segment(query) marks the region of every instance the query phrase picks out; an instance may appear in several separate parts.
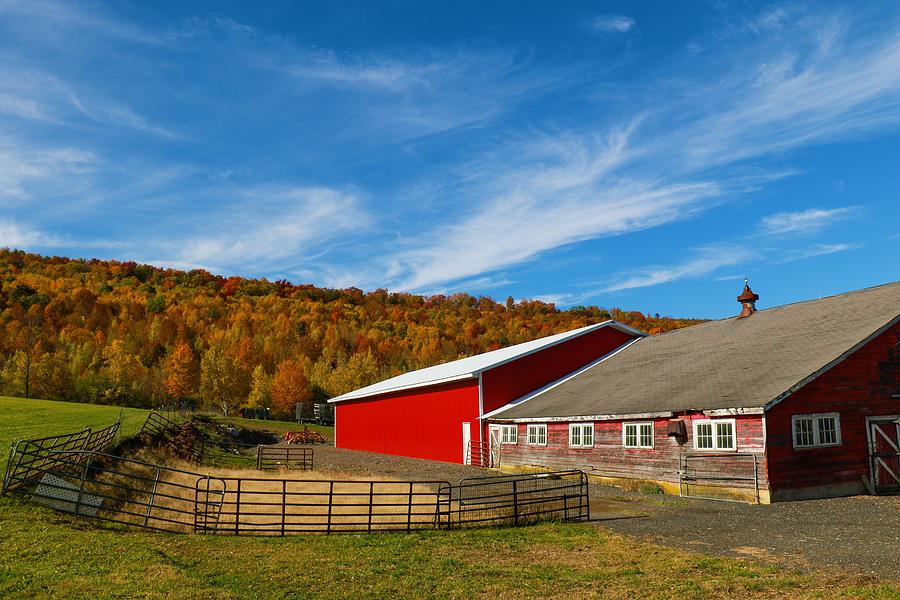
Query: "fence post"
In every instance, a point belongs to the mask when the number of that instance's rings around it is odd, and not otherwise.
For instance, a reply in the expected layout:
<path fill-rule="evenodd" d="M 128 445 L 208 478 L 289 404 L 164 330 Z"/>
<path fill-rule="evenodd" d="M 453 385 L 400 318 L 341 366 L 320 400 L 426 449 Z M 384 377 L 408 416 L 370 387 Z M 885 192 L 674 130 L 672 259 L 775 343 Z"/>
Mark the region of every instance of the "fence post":
<path fill-rule="evenodd" d="M 261 459 L 262 445 L 258 445 L 257 448 L 257 462 L 256 469 L 260 471 L 261 465 Z"/>
<path fill-rule="evenodd" d="M 282 509 L 281 532 L 281 536 L 285 536 L 285 530 L 286 508 L 286 480 L 283 479 L 282 482 Z"/>
<path fill-rule="evenodd" d="M 332 520 L 333 498 L 334 486 L 334 482 L 333 480 L 329 482 L 329 490 L 328 509 L 327 522 L 326 533 L 330 534 L 331 530 Z"/>
<path fill-rule="evenodd" d="M 585 513 L 583 514 L 584 520 L 590 520 L 590 492 L 587 475 L 582 470 L 581 477 L 582 484 L 581 489 L 582 495 L 579 501 L 580 509 L 582 505 L 582 497 L 583 499 Z"/>
<path fill-rule="evenodd" d="M 239 525 L 240 511 L 241 489 L 241 479 L 238 479 L 237 482 L 236 498 L 235 507 L 235 535 L 239 535 Z"/>
<path fill-rule="evenodd" d="M 755 498 L 758 505 L 760 503 L 759 482 L 759 477 L 757 457 L 756 454 L 751 454 L 753 460 L 754 478 Z"/>
<path fill-rule="evenodd" d="M 372 528 L 373 503 L 374 487 L 374 482 L 370 482 L 369 500 L 368 521 L 368 531 L 371 532 Z"/>
<path fill-rule="evenodd" d="M 408 508 L 408 515 L 407 532 L 411 531 L 411 519 L 412 515 L 413 495 L 413 483 L 409 482 Z"/>
<path fill-rule="evenodd" d="M 512 483 L 513 489 L 513 498 L 514 520 L 514 524 L 518 526 L 518 501 L 517 484 L 517 480 L 514 479 Z"/>
<path fill-rule="evenodd" d="M 144 527 L 147 527 L 149 522 L 150 517 L 160 476 L 160 467 L 157 467 L 155 476 L 149 500 L 145 517 L 144 523 Z"/>
<path fill-rule="evenodd" d="M 82 499 L 85 485 L 88 474 L 91 461 L 91 454 L 88 454 L 88 456 L 82 476 L 76 503 L 75 512 L 76 515 L 80 515 L 80 510 L 82 503 Z"/>

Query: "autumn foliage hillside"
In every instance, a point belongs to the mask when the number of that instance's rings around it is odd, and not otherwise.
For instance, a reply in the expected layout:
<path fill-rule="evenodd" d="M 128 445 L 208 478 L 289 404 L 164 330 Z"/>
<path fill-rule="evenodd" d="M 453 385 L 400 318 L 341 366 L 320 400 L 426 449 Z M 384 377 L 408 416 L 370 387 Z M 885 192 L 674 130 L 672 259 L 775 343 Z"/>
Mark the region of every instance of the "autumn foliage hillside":
<path fill-rule="evenodd" d="M 271 406 L 276 413 L 292 414 L 294 403 L 318 401 L 403 372 L 538 338 L 611 318 L 646 331 L 667 331 L 695 322 L 596 307 L 579 307 L 563 311 L 540 301 L 501 302 L 462 294 L 429 297 L 378 290 L 366 293 L 354 288 L 339 290 L 275 281 L 216 276 L 201 270 L 184 272 L 127 262 L 54 258 L 0 249 L 0 394 L 148 407 L 181 400 L 232 411 L 239 406 Z"/>

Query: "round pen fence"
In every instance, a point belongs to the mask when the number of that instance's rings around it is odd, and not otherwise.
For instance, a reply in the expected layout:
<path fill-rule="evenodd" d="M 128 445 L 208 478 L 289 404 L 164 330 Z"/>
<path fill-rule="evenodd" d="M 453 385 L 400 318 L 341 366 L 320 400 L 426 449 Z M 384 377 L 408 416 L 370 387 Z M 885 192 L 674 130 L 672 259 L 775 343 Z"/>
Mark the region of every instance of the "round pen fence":
<path fill-rule="evenodd" d="M 234 472 L 204 473 L 108 454 L 120 423 L 105 428 L 18 442 L 12 448 L 2 490 L 30 497 L 37 504 L 79 516 L 151 530 L 178 533 L 279 536 L 318 533 L 400 531 L 498 525 L 522 525 L 542 520 L 577 521 L 589 519 L 588 487 L 585 473 L 574 471 L 467 478 L 454 485 L 444 481 L 345 480 L 234 476 Z M 312 469 L 313 452 L 310 447 L 262 445 L 255 449 L 254 463 L 242 467 Z M 165 419 L 150 416 L 142 433 L 155 439 L 171 428 Z"/>
<path fill-rule="evenodd" d="M 467 479 L 454 486 L 446 481 L 351 481 L 343 480 L 229 477 L 204 474 L 91 451 L 59 451 L 42 467 L 40 476 L 10 490 L 29 496 L 34 502 L 56 510 L 103 521 L 165 532 L 279 536 L 314 533 L 401 531 L 495 525 L 522 525 L 542 520 L 577 521 L 590 517 L 585 474 L 576 471 L 520 476 L 505 480 L 495 477 Z"/>

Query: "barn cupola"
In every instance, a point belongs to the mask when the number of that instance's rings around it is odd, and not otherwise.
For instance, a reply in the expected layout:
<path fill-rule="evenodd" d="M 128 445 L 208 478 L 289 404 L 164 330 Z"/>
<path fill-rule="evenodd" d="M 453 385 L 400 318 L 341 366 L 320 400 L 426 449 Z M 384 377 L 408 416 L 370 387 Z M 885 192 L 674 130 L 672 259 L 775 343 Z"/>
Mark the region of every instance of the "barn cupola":
<path fill-rule="evenodd" d="M 741 294 L 737 297 L 737 301 L 741 303 L 742 309 L 738 318 L 746 318 L 756 312 L 756 301 L 759 300 L 759 295 L 753 292 L 750 287 L 747 279 L 745 277 L 745 285 Z"/>

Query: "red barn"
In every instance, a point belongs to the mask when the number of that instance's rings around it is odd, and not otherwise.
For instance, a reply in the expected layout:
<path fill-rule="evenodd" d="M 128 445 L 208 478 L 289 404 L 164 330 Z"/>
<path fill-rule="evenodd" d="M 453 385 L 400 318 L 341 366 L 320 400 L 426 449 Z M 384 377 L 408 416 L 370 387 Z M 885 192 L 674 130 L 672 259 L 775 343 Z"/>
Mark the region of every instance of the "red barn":
<path fill-rule="evenodd" d="M 335 404 L 335 443 L 337 447 L 451 462 L 485 464 L 489 461 L 485 430 L 482 424 L 482 416 L 613 353 L 644 334 L 613 320 L 470 357 L 407 373 L 337 397 L 329 401 Z"/>
<path fill-rule="evenodd" d="M 577 468 L 611 484 L 656 485 L 666 491 L 686 495 L 742 498 L 761 502 L 900 490 L 900 282 L 826 298 L 756 311 L 757 296 L 746 286 L 740 297 L 742 315 L 637 340 L 581 372 L 485 414 L 498 466 L 516 468 Z"/>

